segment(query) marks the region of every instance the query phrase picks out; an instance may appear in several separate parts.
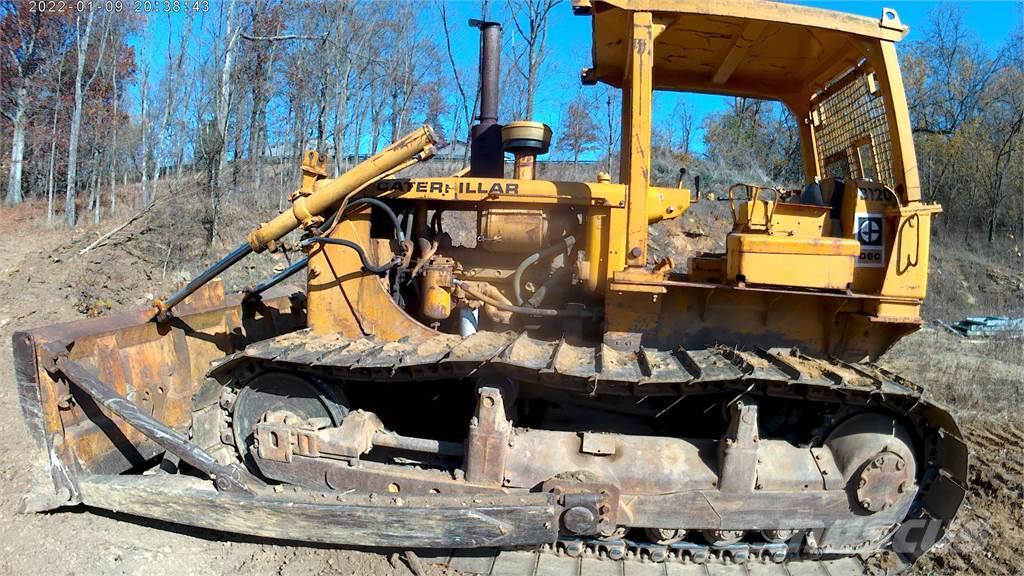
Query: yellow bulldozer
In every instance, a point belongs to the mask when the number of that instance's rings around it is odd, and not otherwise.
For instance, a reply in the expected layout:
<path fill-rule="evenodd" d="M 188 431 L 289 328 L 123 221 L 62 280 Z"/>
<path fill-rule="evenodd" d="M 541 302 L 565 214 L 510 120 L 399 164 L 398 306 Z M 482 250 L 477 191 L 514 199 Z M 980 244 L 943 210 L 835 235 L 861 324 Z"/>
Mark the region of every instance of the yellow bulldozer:
<path fill-rule="evenodd" d="M 592 65 L 581 79 L 621 89 L 622 123 L 619 181 L 565 182 L 537 180 L 536 159 L 550 148 L 551 129 L 535 121 L 498 122 L 500 25 L 474 21 L 481 34 L 481 106 L 468 169 L 449 177 L 402 178 L 397 172 L 431 157 L 439 143 L 429 126 L 414 131 L 336 179 L 327 178 L 327 158 L 307 151 L 289 210 L 255 228 L 241 246 L 173 295 L 148 309 L 18 332 L 13 340 L 20 402 L 34 441 L 38 477 L 27 508 L 42 511 L 80 503 L 131 515 L 243 534 L 333 545 L 430 550 L 455 569 L 478 574 L 684 574 L 739 569 L 755 574 L 900 572 L 942 538 L 965 496 L 968 453 L 955 419 L 914 384 L 871 362 L 918 327 L 927 283 L 930 223 L 941 207 L 923 202 L 896 43 L 908 32 L 890 8 L 878 20 L 808 7 L 750 0 L 574 0 L 572 10 L 593 22 Z M 697 200 L 689 189 L 651 184 L 652 95 L 657 89 L 780 100 L 798 121 L 806 187 L 791 191 L 738 183 L 727 191 L 734 222 L 723 253 L 655 258 L 648 244 L 651 223 L 680 217 Z M 217 275 L 250 254 L 289 248 L 305 252 L 297 264 L 242 293 L 226 295 Z M 303 288 L 284 282 L 304 270 Z M 505 153 L 515 159 L 506 178 Z"/>

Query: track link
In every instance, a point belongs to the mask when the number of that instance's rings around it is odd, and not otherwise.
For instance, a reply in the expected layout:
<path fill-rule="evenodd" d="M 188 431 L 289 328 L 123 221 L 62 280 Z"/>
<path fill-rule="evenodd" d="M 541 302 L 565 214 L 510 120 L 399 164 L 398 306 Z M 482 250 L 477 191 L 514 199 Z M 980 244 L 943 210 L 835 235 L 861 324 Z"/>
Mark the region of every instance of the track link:
<path fill-rule="evenodd" d="M 698 394 L 729 393 L 820 402 L 829 408 L 886 410 L 905 417 L 922 443 L 920 491 L 901 527 L 881 541 L 864 543 L 863 548 L 840 550 L 811 546 L 794 551 L 770 545 L 740 544 L 734 549 L 686 543 L 667 547 L 627 541 L 614 544 L 595 540 L 564 540 L 535 551 L 506 551 L 485 567 L 486 554 L 477 557 L 479 573 L 500 576 L 516 574 L 566 575 L 571 574 L 645 574 L 708 573 L 708 566 L 743 568 L 740 573 L 812 573 L 829 574 L 862 573 L 868 568 L 862 558 L 873 557 L 873 572 L 897 572 L 908 566 L 944 534 L 964 499 L 967 476 L 967 451 L 959 426 L 947 410 L 923 397 L 923 389 L 876 365 L 810 357 L 794 349 L 744 350 L 723 347 L 663 350 L 644 347 L 634 352 L 619 351 L 602 344 L 582 345 L 534 339 L 523 333 L 480 332 L 466 339 L 442 333 L 428 340 L 387 342 L 368 339 L 350 340 L 337 335 L 315 336 L 304 330 L 254 344 L 220 362 L 212 373 L 229 375 L 236 370 L 285 369 L 347 382 L 398 381 L 414 382 L 470 377 L 486 371 L 584 394 L 605 394 L 678 396 Z M 503 568 L 507 563 L 529 565 L 533 561 L 533 572 Z M 891 541 L 902 542 L 897 554 L 885 554 Z M 638 566 L 654 567 L 651 572 L 639 571 Z M 697 567 L 697 572 L 676 569 Z"/>
<path fill-rule="evenodd" d="M 784 543 L 740 544 L 712 546 L 683 542 L 668 546 L 625 540 L 613 541 L 587 540 L 561 540 L 555 544 L 536 550 L 507 550 L 488 555 L 457 553 L 446 559 L 449 566 L 464 573 L 488 576 L 556 576 L 595 575 L 679 576 L 725 574 L 762 575 L 818 574 L 833 576 L 871 573 L 873 569 L 870 564 L 855 556 L 825 559 L 787 558 L 788 546 Z M 907 567 L 901 564 L 891 566 L 895 571 Z"/>

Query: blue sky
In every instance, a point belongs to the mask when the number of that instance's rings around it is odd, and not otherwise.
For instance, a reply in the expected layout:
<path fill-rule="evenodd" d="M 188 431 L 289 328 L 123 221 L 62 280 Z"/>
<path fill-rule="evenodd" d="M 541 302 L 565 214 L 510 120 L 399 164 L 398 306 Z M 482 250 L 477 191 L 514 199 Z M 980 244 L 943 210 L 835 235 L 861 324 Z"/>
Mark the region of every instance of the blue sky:
<path fill-rule="evenodd" d="M 556 126 L 567 95 L 579 90 L 595 90 L 579 85 L 579 70 L 590 65 L 590 19 L 573 15 L 567 0 L 552 13 L 548 43 L 548 56 L 541 82 L 536 109 L 536 119 Z M 990 1 L 956 1 L 963 10 L 966 26 L 993 50 L 1007 41 L 1015 27 L 1020 30 L 1022 15 L 1021 1 Z M 924 28 L 932 11 L 943 3 L 931 1 L 899 1 L 820 0 L 792 2 L 873 17 L 880 17 L 883 6 L 897 9 L 903 23 L 911 28 L 907 42 L 919 37 L 915 32 Z M 210 0 L 210 13 L 203 15 L 150 15 L 145 34 L 149 36 L 155 77 L 150 80 L 157 86 L 166 56 L 168 33 L 179 38 L 186 18 L 193 19 L 193 36 L 198 32 L 198 27 L 214 27 L 224 11 L 219 0 Z M 467 18 L 480 17 L 480 1 L 471 0 L 448 1 L 449 25 L 453 32 L 452 42 L 456 61 L 463 75 L 475 69 L 477 57 L 477 32 L 465 25 Z M 678 99 L 683 99 L 700 125 L 700 119 L 724 107 L 725 99 L 717 96 L 669 93 L 656 95 L 654 111 L 656 124 L 667 121 Z M 441 28 L 434 0 L 416 0 L 422 7 L 421 17 L 425 26 Z M 490 18 L 506 7 L 505 0 L 489 0 Z M 132 42 L 140 52 L 139 59 L 145 58 L 145 37 L 141 35 Z M 515 31 L 510 27 L 505 28 L 505 45 L 509 43 Z M 702 149 L 699 132 L 691 143 L 697 151 Z"/>

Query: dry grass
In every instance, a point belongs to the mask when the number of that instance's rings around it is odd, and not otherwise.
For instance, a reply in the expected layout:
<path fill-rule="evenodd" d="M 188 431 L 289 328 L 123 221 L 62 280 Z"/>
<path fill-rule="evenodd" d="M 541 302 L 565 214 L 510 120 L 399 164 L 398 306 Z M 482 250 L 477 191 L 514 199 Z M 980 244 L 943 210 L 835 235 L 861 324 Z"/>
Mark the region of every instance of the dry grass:
<path fill-rule="evenodd" d="M 965 415 L 1005 417 L 1019 418 L 1020 407 L 1024 404 L 1024 339 L 991 339 L 975 341 L 958 337 L 935 325 L 930 325 L 921 331 L 902 340 L 880 360 L 881 364 L 925 387 L 929 395 Z"/>

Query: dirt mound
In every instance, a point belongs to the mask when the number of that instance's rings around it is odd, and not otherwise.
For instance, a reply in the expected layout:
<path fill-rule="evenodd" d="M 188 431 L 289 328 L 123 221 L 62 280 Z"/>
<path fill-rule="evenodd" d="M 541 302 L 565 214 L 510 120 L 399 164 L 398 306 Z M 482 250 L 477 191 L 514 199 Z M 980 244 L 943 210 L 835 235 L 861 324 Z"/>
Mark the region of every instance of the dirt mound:
<path fill-rule="evenodd" d="M 98 316 L 113 310 L 141 307 L 183 285 L 194 275 L 240 244 L 253 225 L 276 213 L 276 209 L 253 210 L 245 203 L 238 201 L 222 204 L 218 227 L 212 243 L 208 244 L 210 225 L 206 203 L 198 193 L 163 190 L 152 208 L 138 212 L 124 211 L 110 223 L 82 227 L 67 231 L 61 227 L 26 221 L 18 222 L 38 243 L 27 258 L 10 264 L 0 281 L 9 292 L 27 300 L 38 298 L 37 302 L 59 302 L 86 316 Z M 242 289 L 286 266 L 288 258 L 281 254 L 254 255 L 225 273 L 223 280 L 228 291 Z M 35 284 L 44 288 L 41 293 L 33 290 Z M 109 233 L 127 222 L 124 227 Z"/>
<path fill-rule="evenodd" d="M 975 251 L 961 244 L 954 244 L 947 240 L 933 242 L 927 298 L 922 308 L 923 316 L 927 319 L 959 320 L 966 316 L 991 314 L 995 311 L 1004 311 L 1009 315 L 1024 315 L 1024 260 L 1014 253 L 1000 253 L 995 246 L 980 246 Z"/>
<path fill-rule="evenodd" d="M 727 202 L 711 201 L 703 201 L 693 205 L 688 211 L 679 218 L 660 222 L 650 227 L 649 243 L 650 253 L 649 258 L 653 264 L 666 256 L 672 257 L 675 271 L 686 272 L 688 258 L 701 253 L 723 253 L 725 249 L 725 239 L 733 224 L 732 219 Z"/>

